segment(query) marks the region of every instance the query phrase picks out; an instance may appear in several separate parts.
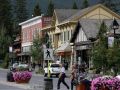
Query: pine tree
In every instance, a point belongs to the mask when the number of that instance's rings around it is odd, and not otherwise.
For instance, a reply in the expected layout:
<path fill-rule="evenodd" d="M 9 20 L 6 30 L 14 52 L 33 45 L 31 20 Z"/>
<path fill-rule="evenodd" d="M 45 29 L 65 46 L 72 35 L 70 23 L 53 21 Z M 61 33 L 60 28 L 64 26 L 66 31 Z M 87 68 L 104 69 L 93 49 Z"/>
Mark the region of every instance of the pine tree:
<path fill-rule="evenodd" d="M 117 13 L 120 13 L 119 6 L 120 6 L 120 2 L 117 0 L 118 1 L 114 0 L 100 0 L 100 3 L 104 5 L 110 9 Z"/>
<path fill-rule="evenodd" d="M 16 6 L 15 7 L 16 17 L 17 23 L 20 23 L 26 20 L 27 20 L 28 16 L 27 7 L 26 9 L 27 1 L 28 0 L 16 0 L 15 4 Z"/>
<path fill-rule="evenodd" d="M 105 36 L 107 29 L 107 27 L 103 21 L 100 27 L 99 32 L 97 38 L 98 36 L 98 39 L 95 44 L 92 50 L 92 56 L 93 64 L 95 68 L 104 68 L 105 69 L 106 68 L 108 64 L 107 59 L 107 37 Z"/>
<path fill-rule="evenodd" d="M 49 2 L 47 12 L 47 16 L 52 16 L 53 14 L 54 9 L 54 5 L 51 0 L 49 0 Z"/>
<path fill-rule="evenodd" d="M 89 5 L 89 4 L 88 0 L 84 0 L 81 8 L 83 9 L 88 7 Z"/>
<path fill-rule="evenodd" d="M 39 3 L 37 3 L 34 9 L 33 16 L 35 17 L 36 16 L 40 16 L 41 14 L 41 10 L 39 6 Z"/>
<path fill-rule="evenodd" d="M 76 2 L 74 1 L 72 9 L 73 8 L 74 9 L 78 9 Z"/>
<path fill-rule="evenodd" d="M 4 60 L 4 58 L 6 54 L 7 52 L 8 54 L 8 49 L 11 42 L 11 37 L 7 35 L 7 30 L 4 26 L 3 24 L 1 27 L 0 25 L 0 49 L 1 47 L 0 55 L 0 59 Z"/>
<path fill-rule="evenodd" d="M 11 4 L 10 0 L 0 0 L 0 26 L 4 25 L 4 27 L 5 27 L 7 31 L 7 35 L 11 36 L 11 38 L 13 33 L 12 30 L 13 30 L 12 25 L 12 20 L 13 16 L 12 18 L 11 8 Z"/>

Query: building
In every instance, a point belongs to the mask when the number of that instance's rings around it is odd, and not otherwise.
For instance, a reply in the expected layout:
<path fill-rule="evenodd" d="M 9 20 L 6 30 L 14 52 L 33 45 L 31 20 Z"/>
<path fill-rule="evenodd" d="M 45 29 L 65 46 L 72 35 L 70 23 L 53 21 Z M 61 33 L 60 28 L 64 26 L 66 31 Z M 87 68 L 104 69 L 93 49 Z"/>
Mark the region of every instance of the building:
<path fill-rule="evenodd" d="M 104 6 L 100 4 L 97 5 L 91 6 L 87 8 L 81 10 L 65 9 L 55 9 L 54 12 L 52 19 L 52 21 L 51 25 L 47 27 L 42 29 L 43 32 L 48 32 L 48 33 L 52 40 L 52 45 L 56 55 L 59 56 L 60 61 L 64 62 L 65 61 L 66 61 L 72 64 L 74 61 L 75 63 L 78 58 L 75 57 L 80 57 L 81 60 L 86 59 L 87 61 L 86 54 L 86 49 L 83 47 L 78 47 L 76 51 L 72 46 L 70 46 L 70 41 L 72 37 L 74 42 L 78 42 L 87 41 L 88 38 L 84 35 L 86 35 L 86 33 L 93 32 L 92 30 L 91 32 L 92 26 L 89 26 L 87 23 L 84 25 L 88 26 L 89 30 L 86 32 L 80 31 L 79 35 L 78 36 L 77 26 L 78 21 L 85 20 L 99 20 L 112 19 L 117 18 L 115 19 L 120 19 L 120 16 Z M 95 28 L 94 28 L 95 30 L 97 29 Z M 85 42 L 88 43 L 90 42 Z M 82 54 L 77 54 L 80 53 Z M 81 23 L 80 25 L 82 25 Z M 77 40 L 76 38 L 77 36 Z M 78 46 L 80 46 L 79 44 Z M 73 50 L 71 49 L 73 48 Z"/>
<path fill-rule="evenodd" d="M 51 18 L 49 17 L 41 16 L 37 16 L 35 17 L 34 17 L 30 19 L 19 24 L 21 27 L 21 41 L 22 39 L 21 44 L 21 61 L 28 61 L 32 60 L 31 55 L 30 57 L 30 52 L 32 44 L 33 44 L 33 40 L 36 36 L 38 33 L 41 37 L 42 36 L 41 29 L 49 24 L 50 24 Z"/>
<path fill-rule="evenodd" d="M 107 28 L 108 32 L 107 30 L 106 36 L 108 36 L 109 39 L 109 35 L 107 35 L 107 34 L 111 34 L 111 36 L 114 32 L 114 31 L 111 27 L 111 25 L 113 21 L 113 19 L 106 19 L 102 20 L 94 19 L 80 19 L 82 20 L 78 21 L 78 23 L 72 37 L 70 41 L 72 43 L 74 43 L 74 48 L 76 55 L 76 60 L 82 63 L 82 62 L 86 62 L 87 65 L 90 66 L 91 62 L 89 55 L 92 47 L 94 44 L 94 43 L 97 39 L 97 35 L 98 35 L 100 29 L 100 25 L 104 22 L 108 29 Z M 116 29 L 116 35 L 118 35 L 119 34 L 120 36 L 120 27 L 117 31 Z M 117 21 L 120 25 L 120 19 L 117 19 Z M 80 60 L 81 58 L 81 62 Z M 108 44 L 109 46 L 109 43 Z"/>
<path fill-rule="evenodd" d="M 9 48 L 9 56 L 11 60 L 11 63 L 17 62 L 21 60 L 21 55 L 20 57 L 21 49 L 21 36 L 19 35 L 18 34 L 13 42 L 13 43 Z"/>

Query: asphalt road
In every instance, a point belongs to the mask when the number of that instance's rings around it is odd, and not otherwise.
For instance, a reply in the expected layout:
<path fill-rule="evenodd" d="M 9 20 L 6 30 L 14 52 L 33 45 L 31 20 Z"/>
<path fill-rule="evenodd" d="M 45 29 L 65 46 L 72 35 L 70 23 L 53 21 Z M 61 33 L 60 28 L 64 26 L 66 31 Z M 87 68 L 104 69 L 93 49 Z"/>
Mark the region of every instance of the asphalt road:
<path fill-rule="evenodd" d="M 39 75 L 33 74 L 33 75 L 29 83 L 30 84 L 17 84 L 14 82 L 8 82 L 6 81 L 6 77 L 8 70 L 4 70 L 0 69 L 0 90 L 32 90 L 32 87 L 33 88 L 35 88 L 33 90 L 39 90 L 43 90 L 44 84 L 44 76 L 43 75 Z M 54 77 L 53 78 L 53 90 L 57 90 L 57 86 L 58 78 Z M 61 82 L 61 89 L 59 90 L 67 90 L 67 89 Z M 70 86 L 70 79 L 68 78 L 66 78 L 66 81 L 69 86 Z M 27 88 L 31 88 L 31 89 L 29 89 Z"/>

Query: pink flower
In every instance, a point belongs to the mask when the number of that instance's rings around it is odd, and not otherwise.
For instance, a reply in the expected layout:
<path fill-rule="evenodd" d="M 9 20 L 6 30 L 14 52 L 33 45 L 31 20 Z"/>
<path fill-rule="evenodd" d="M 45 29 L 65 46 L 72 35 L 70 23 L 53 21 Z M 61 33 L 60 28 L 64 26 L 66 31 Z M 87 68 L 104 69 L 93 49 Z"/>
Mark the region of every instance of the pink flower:
<path fill-rule="evenodd" d="M 14 72 L 13 75 L 14 80 L 17 81 L 23 80 L 30 79 L 32 76 L 31 72 L 27 71 L 17 71 L 19 72 Z"/>
<path fill-rule="evenodd" d="M 115 90 L 120 90 L 120 80 L 118 78 L 114 77 L 111 77 L 107 76 L 105 77 L 100 77 L 93 79 L 91 87 L 91 90 L 99 90 L 99 88 L 103 87 L 103 86 L 111 90 L 112 90 L 113 87 Z"/>

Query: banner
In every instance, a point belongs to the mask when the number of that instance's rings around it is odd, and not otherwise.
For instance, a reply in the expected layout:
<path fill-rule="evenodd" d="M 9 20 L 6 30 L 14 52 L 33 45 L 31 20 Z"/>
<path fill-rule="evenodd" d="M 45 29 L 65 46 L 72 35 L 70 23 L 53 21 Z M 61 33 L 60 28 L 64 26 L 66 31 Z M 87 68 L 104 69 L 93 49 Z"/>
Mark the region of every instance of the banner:
<path fill-rule="evenodd" d="M 108 47 L 113 47 L 114 45 L 114 37 L 108 37 Z"/>

